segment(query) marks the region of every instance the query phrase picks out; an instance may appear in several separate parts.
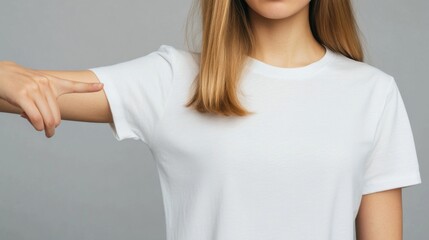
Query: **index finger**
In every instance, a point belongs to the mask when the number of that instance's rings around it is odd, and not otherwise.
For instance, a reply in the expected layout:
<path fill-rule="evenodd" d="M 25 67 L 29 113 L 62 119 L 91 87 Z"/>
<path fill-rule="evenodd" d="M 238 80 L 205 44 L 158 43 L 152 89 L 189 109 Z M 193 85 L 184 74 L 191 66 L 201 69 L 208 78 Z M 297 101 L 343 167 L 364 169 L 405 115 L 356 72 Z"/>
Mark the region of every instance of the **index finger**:
<path fill-rule="evenodd" d="M 58 95 L 60 95 L 70 93 L 77 93 L 94 92 L 98 91 L 102 89 L 104 84 L 99 82 L 92 82 L 90 83 L 75 81 L 64 79 L 57 79 L 56 84 L 56 86 L 58 90 Z"/>

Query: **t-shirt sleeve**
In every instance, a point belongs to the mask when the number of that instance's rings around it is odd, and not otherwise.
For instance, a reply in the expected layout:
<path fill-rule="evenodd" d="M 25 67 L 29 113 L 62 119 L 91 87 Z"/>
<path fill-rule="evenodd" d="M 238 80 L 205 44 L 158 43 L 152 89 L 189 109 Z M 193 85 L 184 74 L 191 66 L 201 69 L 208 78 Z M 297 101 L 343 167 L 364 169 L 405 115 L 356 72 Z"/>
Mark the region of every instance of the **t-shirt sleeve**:
<path fill-rule="evenodd" d="M 363 194 L 367 194 L 391 189 L 405 187 L 421 183 L 419 167 L 413 135 L 406 109 L 397 85 L 395 80 L 392 76 L 388 90 L 383 111 L 379 119 L 375 135 L 374 144 L 370 157 L 367 162 L 364 177 Z"/>
<path fill-rule="evenodd" d="M 100 82 L 104 83 L 104 89 L 113 117 L 113 122 L 109 124 L 115 138 L 119 141 L 126 139 L 140 140 L 149 145 L 151 140 L 154 128 L 163 115 L 164 107 L 172 87 L 174 76 L 173 72 L 174 52 L 174 48 L 167 45 L 161 45 L 158 50 L 152 52 L 144 56 L 127 61 L 111 65 L 92 68 L 89 69 L 97 76 Z"/>

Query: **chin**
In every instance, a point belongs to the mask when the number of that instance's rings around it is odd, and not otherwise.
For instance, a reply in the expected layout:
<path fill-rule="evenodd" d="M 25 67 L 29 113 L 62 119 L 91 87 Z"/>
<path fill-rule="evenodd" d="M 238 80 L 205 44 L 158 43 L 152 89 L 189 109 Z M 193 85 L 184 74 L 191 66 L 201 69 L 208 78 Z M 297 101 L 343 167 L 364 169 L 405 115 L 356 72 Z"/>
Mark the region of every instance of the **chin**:
<path fill-rule="evenodd" d="M 251 10 L 252 10 L 259 15 L 265 18 L 272 19 L 282 19 L 290 17 L 296 14 L 305 8 L 309 4 L 309 0 L 245 0 Z"/>

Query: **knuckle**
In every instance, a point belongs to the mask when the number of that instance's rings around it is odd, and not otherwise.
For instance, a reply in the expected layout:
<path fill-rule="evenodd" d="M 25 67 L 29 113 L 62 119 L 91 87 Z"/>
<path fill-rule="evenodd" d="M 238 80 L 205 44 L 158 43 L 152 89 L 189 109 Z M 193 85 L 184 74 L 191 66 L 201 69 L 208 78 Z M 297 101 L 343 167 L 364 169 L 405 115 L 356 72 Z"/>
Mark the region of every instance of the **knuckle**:
<path fill-rule="evenodd" d="M 70 82 L 68 83 L 67 84 L 68 90 L 73 93 L 77 92 L 78 85 L 76 84 L 78 83 Z"/>
<path fill-rule="evenodd" d="M 48 128 L 53 128 L 55 124 L 55 121 L 52 119 L 50 118 L 46 120 L 45 123 Z"/>
<path fill-rule="evenodd" d="M 27 84 L 26 88 L 27 92 L 27 93 L 32 92 L 39 91 L 39 85 L 37 83 L 34 82 Z"/>
<path fill-rule="evenodd" d="M 41 117 L 37 116 L 33 116 L 32 118 L 32 122 L 37 126 L 42 126 L 42 121 Z M 42 127 L 38 127 L 39 130 L 40 128 L 43 129 L 43 127 L 41 128 Z"/>
<path fill-rule="evenodd" d="M 49 83 L 49 78 L 47 76 L 41 75 L 35 75 L 33 78 L 36 82 L 42 85 L 48 85 Z"/>

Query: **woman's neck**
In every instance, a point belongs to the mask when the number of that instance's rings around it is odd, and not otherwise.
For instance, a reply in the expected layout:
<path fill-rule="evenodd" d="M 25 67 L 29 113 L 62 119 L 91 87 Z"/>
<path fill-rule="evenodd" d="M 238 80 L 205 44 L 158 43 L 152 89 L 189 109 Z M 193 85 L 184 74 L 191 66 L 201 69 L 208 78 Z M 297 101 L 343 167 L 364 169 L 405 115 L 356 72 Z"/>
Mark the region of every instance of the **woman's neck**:
<path fill-rule="evenodd" d="M 268 19 L 249 9 L 250 19 L 253 32 L 255 39 L 255 45 L 253 51 L 249 56 L 275 66 L 282 67 L 298 67 L 307 65 L 323 57 L 325 53 L 324 47 L 318 43 L 312 34 L 308 18 L 309 7 L 305 7 L 299 12 L 289 17 L 281 19 Z"/>

